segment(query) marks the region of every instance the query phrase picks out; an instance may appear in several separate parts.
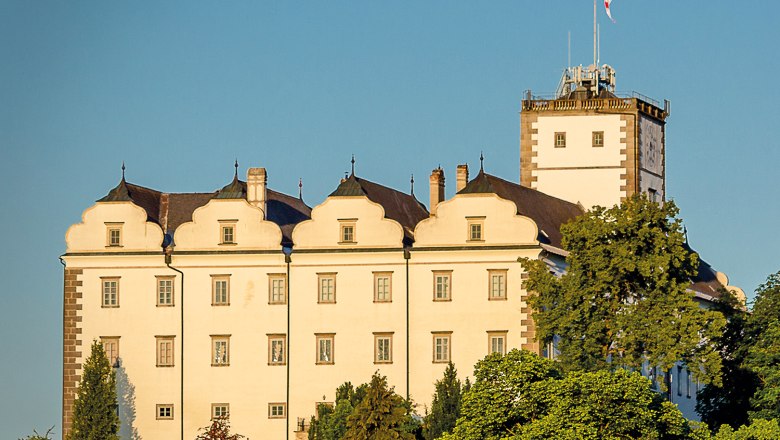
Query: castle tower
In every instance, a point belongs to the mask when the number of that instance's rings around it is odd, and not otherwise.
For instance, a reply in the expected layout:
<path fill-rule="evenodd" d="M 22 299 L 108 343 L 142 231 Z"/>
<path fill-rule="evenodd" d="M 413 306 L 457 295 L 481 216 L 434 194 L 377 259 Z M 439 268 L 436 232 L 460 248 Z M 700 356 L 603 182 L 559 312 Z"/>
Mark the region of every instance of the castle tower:
<path fill-rule="evenodd" d="M 665 197 L 665 121 L 669 114 L 669 102 L 665 101 L 663 106 L 649 98 L 638 94 L 622 95 L 615 94 L 615 70 L 606 64 L 598 68 L 593 65 L 588 67 L 578 66 L 566 68 L 554 97 L 550 99 L 534 96 L 527 90 L 522 103 L 521 120 L 521 184 L 574 203 L 579 203 L 588 209 L 595 205 L 610 207 L 637 193 L 647 193 L 650 198 L 661 202 Z"/>

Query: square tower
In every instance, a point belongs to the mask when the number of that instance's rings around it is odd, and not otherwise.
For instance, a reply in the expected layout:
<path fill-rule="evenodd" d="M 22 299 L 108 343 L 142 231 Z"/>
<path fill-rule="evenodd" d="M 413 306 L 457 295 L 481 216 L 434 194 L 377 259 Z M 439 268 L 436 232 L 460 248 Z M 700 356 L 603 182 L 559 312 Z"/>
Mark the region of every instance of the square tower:
<path fill-rule="evenodd" d="M 587 210 L 596 205 L 611 207 L 635 193 L 647 193 L 651 199 L 662 201 L 665 197 L 665 121 L 669 113 L 669 102 L 665 101 L 663 108 L 655 101 L 639 94 L 619 95 L 614 92 L 615 72 L 610 66 L 604 64 L 601 68 L 576 66 L 566 69 L 555 96 L 551 98 L 536 97 L 527 91 L 522 103 L 521 118 L 521 145 L 520 184 L 574 203 L 581 203 Z"/>

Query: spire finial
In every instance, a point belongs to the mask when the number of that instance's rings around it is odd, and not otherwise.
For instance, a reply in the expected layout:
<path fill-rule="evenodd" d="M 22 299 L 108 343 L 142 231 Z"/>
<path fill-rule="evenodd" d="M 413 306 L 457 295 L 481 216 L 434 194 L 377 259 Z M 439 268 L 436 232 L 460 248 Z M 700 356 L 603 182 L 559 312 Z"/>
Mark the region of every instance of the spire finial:
<path fill-rule="evenodd" d="M 303 185 L 302 182 L 302 178 L 299 178 L 299 182 L 298 186 L 299 190 L 299 199 L 302 200 L 302 189 Z"/>
<path fill-rule="evenodd" d="M 238 166 L 237 158 L 236 158 L 234 163 L 235 171 L 234 178 L 238 179 L 237 174 L 238 176 L 238 170 L 239 164 Z"/>
<path fill-rule="evenodd" d="M 356 155 L 352 154 L 351 163 L 351 173 L 354 177 L 355 171 L 355 156 Z"/>
<path fill-rule="evenodd" d="M 483 166 L 484 158 L 482 150 L 480 153 L 480 170 L 482 173 L 483 169 Z"/>
<path fill-rule="evenodd" d="M 413 197 L 414 195 L 414 177 L 412 172 L 410 181 L 411 189 L 410 193 Z"/>
<path fill-rule="evenodd" d="M 685 243 L 688 243 L 688 235 L 687 228 L 684 224 L 684 229 L 683 231 L 684 235 Z"/>
<path fill-rule="evenodd" d="M 125 163 L 126 162 L 122 161 L 121 172 L 122 170 L 122 180 L 125 180 L 125 169 L 126 171 Z"/>

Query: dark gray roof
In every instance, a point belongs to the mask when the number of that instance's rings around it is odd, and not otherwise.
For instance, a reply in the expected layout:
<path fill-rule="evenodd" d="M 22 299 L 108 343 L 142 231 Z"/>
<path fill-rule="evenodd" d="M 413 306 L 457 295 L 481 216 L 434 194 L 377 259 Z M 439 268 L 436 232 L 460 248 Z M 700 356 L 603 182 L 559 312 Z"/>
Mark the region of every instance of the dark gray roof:
<path fill-rule="evenodd" d="M 561 242 L 562 237 L 560 228 L 563 224 L 584 213 L 581 206 L 546 194 L 541 192 L 488 174 L 481 170 L 478 175 L 463 188 L 458 194 L 493 193 L 504 199 L 513 201 L 517 207 L 518 214 L 531 218 L 537 225 L 539 229 L 538 238 L 539 242 L 563 249 Z"/>
<path fill-rule="evenodd" d="M 354 174 L 342 180 L 338 187 L 329 195 L 349 197 L 365 196 L 370 200 L 382 206 L 385 212 L 385 217 L 397 221 L 404 228 L 404 245 L 410 245 L 413 241 L 413 231 L 417 224 L 422 220 L 429 217 L 429 211 L 412 195 L 357 177 Z"/>

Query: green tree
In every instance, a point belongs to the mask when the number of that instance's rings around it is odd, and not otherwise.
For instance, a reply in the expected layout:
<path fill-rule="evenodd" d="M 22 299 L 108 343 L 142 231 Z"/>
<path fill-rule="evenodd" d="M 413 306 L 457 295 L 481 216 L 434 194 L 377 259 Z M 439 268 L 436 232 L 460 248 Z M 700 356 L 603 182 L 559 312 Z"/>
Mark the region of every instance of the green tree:
<path fill-rule="evenodd" d="M 335 408 L 328 405 L 319 405 L 317 409 L 317 417 L 312 417 L 309 430 L 308 438 L 311 440 L 340 440 L 346 434 L 347 428 L 347 420 L 354 410 L 355 406 L 359 404 L 366 395 L 367 383 L 354 388 L 351 382 L 346 382 L 337 388 L 336 395 Z"/>
<path fill-rule="evenodd" d="M 212 420 L 211 424 L 199 430 L 199 434 L 196 438 L 196 440 L 239 440 L 246 437 L 239 434 L 230 434 L 230 429 L 229 416 L 217 417 Z"/>
<path fill-rule="evenodd" d="M 670 201 L 661 205 L 637 195 L 612 208 L 596 207 L 562 227 L 563 245 L 569 251 L 567 272 L 560 278 L 554 276 L 542 261 L 524 259 L 523 263 L 529 272 L 526 288 L 536 294 L 529 298 L 534 314 L 539 340 L 548 342 L 558 335 L 561 364 L 565 370 L 583 369 L 587 371 L 612 370 L 625 367 L 638 370 L 646 363 L 668 370 L 680 359 L 689 365 L 694 377 L 706 383 L 720 381 L 721 361 L 713 340 L 722 331 L 725 321 L 720 313 L 700 308 L 687 290 L 691 279 L 697 273 L 698 257 L 686 247 L 676 206 Z"/>
<path fill-rule="evenodd" d="M 85 362 L 80 383 L 77 392 L 77 398 L 74 405 L 73 420 L 70 432 L 68 436 L 68 440 L 118 440 L 119 420 L 117 413 L 117 399 L 115 379 L 115 374 L 110 365 L 101 343 L 97 341 L 93 341 L 90 355 Z"/>
<path fill-rule="evenodd" d="M 54 428 L 53 426 L 47 430 L 44 435 L 42 435 L 38 434 L 36 430 L 33 430 L 33 435 L 30 435 L 18 440 L 50 440 L 50 435 L 52 435 Z"/>
<path fill-rule="evenodd" d="M 727 425 L 722 426 L 715 436 L 711 440 L 775 440 L 780 439 L 780 426 L 777 420 L 768 420 L 756 419 L 751 424 L 742 426 L 736 430 Z"/>
<path fill-rule="evenodd" d="M 386 377 L 382 376 L 376 372 L 373 376 L 366 390 L 365 396 L 347 419 L 347 430 L 343 439 L 352 440 L 376 440 L 395 439 L 414 440 L 416 436 L 408 430 L 413 429 L 414 424 L 410 422 L 411 414 L 410 404 L 394 392 L 393 388 L 388 386 Z"/>
<path fill-rule="evenodd" d="M 475 379 L 469 390 L 464 393 L 460 415 L 453 430 L 442 438 L 468 440 L 493 440 L 504 438 L 518 426 L 529 422 L 543 413 L 539 400 L 531 398 L 533 384 L 549 379 L 561 377 L 561 373 L 556 363 L 526 351 L 512 350 L 504 356 L 496 353 L 487 356 L 476 364 L 474 373 Z"/>
<path fill-rule="evenodd" d="M 751 343 L 747 322 L 749 315 L 737 298 L 723 288 L 720 292 L 720 299 L 714 303 L 713 309 L 721 312 L 728 319 L 723 334 L 716 338 L 715 342 L 722 357 L 722 385 L 708 384 L 697 393 L 697 403 L 696 410 L 702 419 L 714 432 L 724 424 L 737 427 L 748 423 L 748 414 L 751 408 L 750 399 L 755 393 L 759 385 L 758 378 L 755 373 L 744 365 Z"/>
<path fill-rule="evenodd" d="M 423 428 L 423 437 L 427 440 L 432 440 L 438 438 L 444 433 L 451 430 L 455 425 L 456 421 L 460 415 L 461 403 L 463 388 L 460 381 L 457 377 L 457 371 L 453 363 L 450 362 L 444 372 L 443 378 L 435 383 L 435 392 L 431 406 L 431 412 L 425 418 Z"/>
<path fill-rule="evenodd" d="M 757 288 L 756 297 L 751 315 L 748 320 L 749 334 L 751 342 L 744 364 L 749 369 L 756 374 L 760 383 L 750 401 L 752 408 L 750 415 L 751 420 L 758 419 L 780 419 L 780 271 L 769 276 L 766 282 Z"/>

